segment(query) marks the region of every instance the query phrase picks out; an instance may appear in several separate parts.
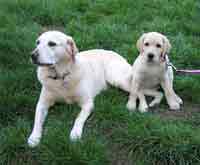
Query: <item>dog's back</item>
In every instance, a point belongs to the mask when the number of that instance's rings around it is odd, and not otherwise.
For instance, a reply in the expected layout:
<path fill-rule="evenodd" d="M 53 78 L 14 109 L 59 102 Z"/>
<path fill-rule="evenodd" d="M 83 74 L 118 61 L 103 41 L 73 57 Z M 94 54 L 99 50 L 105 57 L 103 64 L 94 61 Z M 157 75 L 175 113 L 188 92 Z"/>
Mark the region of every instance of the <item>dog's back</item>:
<path fill-rule="evenodd" d="M 110 84 L 120 88 L 126 91 L 129 91 L 130 87 L 131 71 L 132 69 L 130 64 L 121 56 L 115 52 L 101 49 L 93 49 L 95 50 L 91 50 L 80 52 L 77 56 L 77 58 L 81 59 L 83 61 L 87 62 L 91 69 L 93 69 L 94 73 L 95 71 L 97 76 L 99 72 L 104 77 L 103 79 Z"/>

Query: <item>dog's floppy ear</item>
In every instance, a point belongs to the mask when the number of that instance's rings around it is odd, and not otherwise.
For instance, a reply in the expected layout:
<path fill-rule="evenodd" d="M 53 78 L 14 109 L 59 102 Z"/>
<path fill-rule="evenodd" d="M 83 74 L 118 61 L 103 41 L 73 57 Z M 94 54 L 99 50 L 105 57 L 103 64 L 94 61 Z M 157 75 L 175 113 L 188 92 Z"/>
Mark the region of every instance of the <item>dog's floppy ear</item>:
<path fill-rule="evenodd" d="M 166 36 L 163 36 L 163 54 L 169 54 L 170 50 L 171 50 L 171 46 L 170 42 Z"/>
<path fill-rule="evenodd" d="M 75 56 L 78 52 L 78 49 L 76 45 L 74 40 L 71 38 L 67 40 L 67 45 L 69 45 L 69 50 L 68 50 L 70 54 L 72 61 L 75 62 Z"/>
<path fill-rule="evenodd" d="M 136 46 L 139 52 L 141 53 L 143 50 L 143 46 L 144 42 L 143 44 L 146 33 L 144 33 L 137 41 Z"/>
<path fill-rule="evenodd" d="M 168 55 L 170 51 L 171 47 L 171 45 L 167 37 L 163 35 L 163 39 L 162 37 L 163 41 L 163 49 L 161 55 L 161 60 L 162 62 L 166 61 L 166 55 Z"/>

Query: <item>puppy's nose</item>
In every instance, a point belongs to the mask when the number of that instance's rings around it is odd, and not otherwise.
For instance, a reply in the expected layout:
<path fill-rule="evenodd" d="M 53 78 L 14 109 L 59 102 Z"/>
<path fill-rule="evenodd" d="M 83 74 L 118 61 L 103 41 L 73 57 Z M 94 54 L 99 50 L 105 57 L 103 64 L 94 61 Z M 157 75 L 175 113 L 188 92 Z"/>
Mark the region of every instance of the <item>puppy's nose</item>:
<path fill-rule="evenodd" d="M 149 53 L 148 56 L 149 59 L 152 60 L 154 56 L 154 54 L 153 53 Z"/>
<path fill-rule="evenodd" d="M 35 50 L 31 52 L 31 57 L 33 61 L 37 61 L 37 59 L 39 55 L 38 51 L 36 50 Z"/>

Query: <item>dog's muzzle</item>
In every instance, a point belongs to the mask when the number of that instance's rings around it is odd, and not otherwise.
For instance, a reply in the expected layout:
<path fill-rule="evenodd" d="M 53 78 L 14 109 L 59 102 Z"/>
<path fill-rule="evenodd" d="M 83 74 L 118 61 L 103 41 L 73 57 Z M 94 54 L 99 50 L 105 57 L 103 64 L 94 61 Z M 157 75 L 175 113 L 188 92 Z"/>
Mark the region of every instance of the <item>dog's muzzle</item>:
<path fill-rule="evenodd" d="M 38 63 L 38 59 L 39 55 L 38 51 L 35 49 L 35 50 L 31 52 L 31 58 L 33 63 L 36 64 Z"/>
<path fill-rule="evenodd" d="M 35 49 L 35 50 L 31 52 L 31 59 L 34 65 L 35 64 L 39 66 L 50 66 L 54 64 L 49 63 L 41 63 L 38 61 L 39 53 L 37 49 Z"/>
<path fill-rule="evenodd" d="M 148 62 L 152 62 L 154 57 L 154 54 L 153 53 L 149 53 L 148 56 Z"/>

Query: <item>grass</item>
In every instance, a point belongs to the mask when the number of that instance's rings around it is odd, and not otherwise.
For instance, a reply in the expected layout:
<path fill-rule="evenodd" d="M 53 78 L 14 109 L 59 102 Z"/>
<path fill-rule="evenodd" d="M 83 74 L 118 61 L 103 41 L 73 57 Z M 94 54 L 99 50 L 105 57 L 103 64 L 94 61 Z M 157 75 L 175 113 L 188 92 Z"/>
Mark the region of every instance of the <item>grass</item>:
<path fill-rule="evenodd" d="M 200 165 L 200 116 L 199 111 L 200 76 L 176 76 L 174 88 L 186 103 L 181 113 L 190 114 L 185 117 L 178 117 L 172 113 L 171 117 L 167 117 L 164 112 L 169 111 L 164 100 L 160 107 L 146 114 L 134 113 L 130 115 L 125 107 L 128 97 L 124 92 L 111 88 L 97 97 L 95 103 L 95 111 L 88 120 L 84 130 L 83 139 L 77 143 L 69 142 L 69 133 L 79 109 L 76 105 L 71 106 L 62 104 L 54 106 L 50 112 L 45 126 L 43 138 L 39 147 L 32 149 L 27 146 L 26 141 L 33 125 L 34 111 L 41 87 L 37 80 L 35 68 L 30 62 L 29 52 L 33 49 L 35 40 L 43 28 L 57 29 L 73 36 L 80 50 L 96 48 L 112 49 L 119 53 L 132 63 L 137 56 L 137 52 L 135 44 L 138 38 L 143 32 L 156 31 L 166 34 L 170 40 L 173 46 L 170 58 L 177 67 L 199 69 L 200 65 L 199 55 L 200 51 L 200 24 L 199 20 L 200 14 L 200 2 L 193 0 L 151 0 L 147 1 L 135 0 L 105 0 L 62 0 L 58 1 L 50 0 L 36 0 L 32 1 L 22 0 L 0 0 L 0 7 L 0 112 L 0 165 L 31 165 L 50 164 L 89 165 L 117 164 L 156 165 Z"/>

